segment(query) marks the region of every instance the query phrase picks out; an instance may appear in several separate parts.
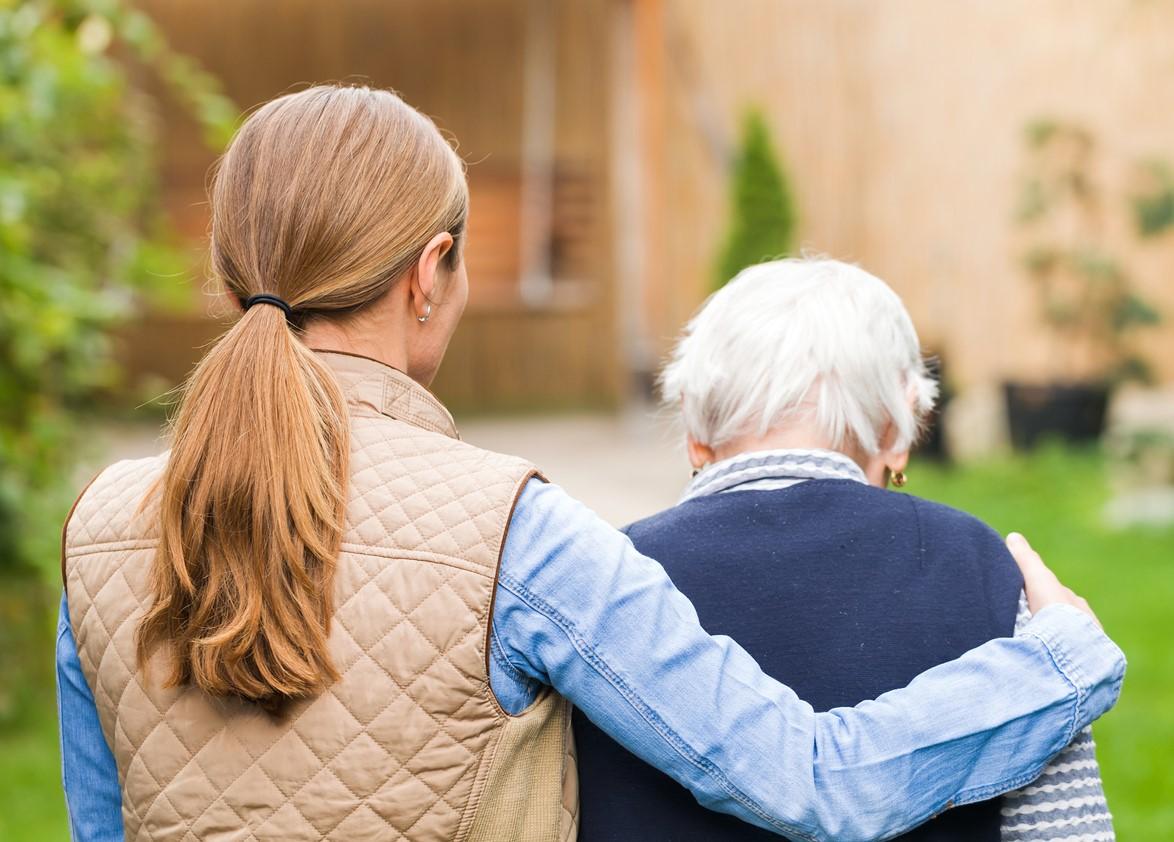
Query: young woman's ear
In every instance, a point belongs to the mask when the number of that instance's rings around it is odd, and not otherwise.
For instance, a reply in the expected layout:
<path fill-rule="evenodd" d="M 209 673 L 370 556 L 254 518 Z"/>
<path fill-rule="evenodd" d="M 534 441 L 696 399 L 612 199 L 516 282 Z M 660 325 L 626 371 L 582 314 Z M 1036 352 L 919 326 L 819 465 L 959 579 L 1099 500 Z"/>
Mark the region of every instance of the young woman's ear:
<path fill-rule="evenodd" d="M 431 311 L 432 302 L 437 300 L 443 291 L 438 277 L 441 262 L 454 245 L 454 239 L 451 233 L 443 232 L 433 237 L 424 248 L 412 274 L 411 292 L 413 308 L 419 318 L 427 318 Z"/>

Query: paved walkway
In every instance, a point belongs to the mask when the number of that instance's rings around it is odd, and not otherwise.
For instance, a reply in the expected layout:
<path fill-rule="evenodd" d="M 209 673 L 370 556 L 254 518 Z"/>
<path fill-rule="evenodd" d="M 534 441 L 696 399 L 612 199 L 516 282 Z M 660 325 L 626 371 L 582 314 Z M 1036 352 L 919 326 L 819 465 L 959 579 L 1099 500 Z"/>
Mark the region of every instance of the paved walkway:
<path fill-rule="evenodd" d="M 585 415 L 581 414 L 457 421 L 465 441 L 493 450 L 524 456 L 534 462 L 552 482 L 558 483 L 614 525 L 621 525 L 673 505 L 689 476 L 689 469 L 679 437 L 664 418 L 657 418 L 654 408 L 633 408 L 616 415 Z M 128 425 L 106 427 L 99 433 L 99 444 L 84 470 L 79 471 L 79 488 L 101 465 L 118 459 L 142 457 L 160 452 L 167 445 L 154 427 Z"/>
<path fill-rule="evenodd" d="M 656 417 L 653 409 L 631 409 L 617 416 L 562 416 L 473 422 L 461 426 L 464 439 L 489 449 L 521 455 L 533 461 L 551 481 L 559 484 L 614 525 L 622 525 L 675 504 L 691 473 L 684 451 L 683 442 L 666 419 Z"/>

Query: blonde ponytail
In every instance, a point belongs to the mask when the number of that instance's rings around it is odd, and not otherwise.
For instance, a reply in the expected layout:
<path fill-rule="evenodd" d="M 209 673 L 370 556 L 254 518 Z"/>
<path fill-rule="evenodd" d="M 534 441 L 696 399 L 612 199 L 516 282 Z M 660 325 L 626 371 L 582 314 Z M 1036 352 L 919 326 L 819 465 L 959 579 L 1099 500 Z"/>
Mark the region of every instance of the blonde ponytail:
<path fill-rule="evenodd" d="M 139 626 L 137 640 L 140 665 L 160 646 L 170 653 L 169 685 L 193 685 L 210 694 L 248 699 L 274 711 L 288 700 L 317 694 L 338 676 L 327 647 L 333 604 L 333 579 L 344 528 L 349 446 L 347 411 L 334 376 L 300 340 L 297 329 L 311 319 L 343 318 L 379 299 L 415 261 L 427 240 L 444 230 L 453 233 L 458 254 L 467 210 L 467 193 L 460 161 L 430 121 L 386 91 L 320 86 L 270 102 L 247 121 L 223 158 L 212 190 L 212 259 L 215 272 L 240 302 L 262 293 L 280 297 L 293 312 L 262 302 L 253 305 L 204 357 L 189 379 L 174 427 L 174 445 L 158 491 L 160 538 L 151 576 L 154 600 Z"/>
<path fill-rule="evenodd" d="M 260 305 L 251 308 L 202 360 L 190 380 L 175 425 L 175 441 L 160 492 L 161 537 L 153 584 L 156 600 L 139 628 L 140 660 L 161 640 L 170 644 L 174 655 L 169 684 L 194 684 L 212 695 L 234 695 L 266 704 L 319 692 L 336 674 L 327 654 L 326 635 L 332 609 L 331 584 L 338 553 L 345 507 L 345 480 L 349 448 L 342 396 L 330 372 L 291 333 L 283 313 L 275 307 Z"/>

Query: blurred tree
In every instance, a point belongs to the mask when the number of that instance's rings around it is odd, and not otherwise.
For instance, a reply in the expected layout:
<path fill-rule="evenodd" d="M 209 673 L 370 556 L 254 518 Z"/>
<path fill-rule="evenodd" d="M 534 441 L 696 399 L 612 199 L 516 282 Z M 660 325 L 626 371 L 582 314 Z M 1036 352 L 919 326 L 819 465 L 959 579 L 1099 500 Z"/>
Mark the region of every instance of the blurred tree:
<path fill-rule="evenodd" d="M 131 82 L 130 61 L 158 73 L 173 94 L 197 115 L 210 141 L 219 145 L 230 135 L 239 111 L 219 93 L 215 82 L 188 59 L 171 52 L 149 19 L 120 0 L 0 0 L 0 588 L 11 598 L 16 580 L 28 580 L 30 570 L 55 568 L 58 528 L 67 503 L 79 407 L 117 376 L 108 336 L 113 326 L 133 314 L 139 294 L 190 268 L 190 255 L 170 245 L 158 203 L 155 103 Z M 0 651 L 20 651 L 28 598 L 0 599 Z M 8 667 L 0 670 L 0 721 L 15 706 L 13 691 L 21 686 Z"/>
<path fill-rule="evenodd" d="M 761 111 L 753 110 L 746 115 L 740 148 L 733 167 L 732 194 L 732 221 L 717 265 L 714 289 L 720 288 L 744 268 L 755 263 L 788 255 L 793 247 L 797 217 L 791 190 L 771 142 L 769 128 Z"/>

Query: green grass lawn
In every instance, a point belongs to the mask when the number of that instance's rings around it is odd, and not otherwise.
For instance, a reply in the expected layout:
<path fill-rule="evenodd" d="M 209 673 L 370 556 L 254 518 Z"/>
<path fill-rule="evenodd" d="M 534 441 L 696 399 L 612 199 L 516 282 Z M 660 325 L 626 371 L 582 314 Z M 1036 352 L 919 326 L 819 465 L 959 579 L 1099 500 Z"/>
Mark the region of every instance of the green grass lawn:
<path fill-rule="evenodd" d="M 1046 451 L 1026 460 L 1005 461 L 953 472 L 914 464 L 907 490 L 974 513 L 1002 532 L 1021 531 L 1069 586 L 1088 599 L 1107 630 L 1125 651 L 1129 666 L 1120 704 L 1093 727 L 1106 790 L 1119 838 L 1125 841 L 1174 839 L 1174 651 L 1170 622 L 1174 607 L 1174 529 L 1135 529 L 1115 532 L 1102 526 L 1100 513 L 1106 498 L 1103 463 L 1093 455 Z"/>
<path fill-rule="evenodd" d="M 1095 455 L 1047 451 L 1026 459 L 1005 460 L 949 471 L 914 462 L 908 491 L 971 511 L 1003 532 L 1015 530 L 1025 533 L 1065 582 L 1089 599 L 1107 629 L 1125 650 L 1130 663 L 1122 701 L 1095 729 L 1106 790 L 1121 840 L 1174 840 L 1174 665 L 1170 618 L 1174 604 L 1174 529 L 1111 531 L 1100 525 L 1106 485 L 1102 463 Z M 25 729 L 0 736 L 0 840 L 7 842 L 53 842 L 67 839 L 59 782 L 58 756 L 51 697 Z"/>
<path fill-rule="evenodd" d="M 46 692 L 44 702 L 19 729 L 0 735 L 0 840 L 7 842 L 68 842 L 69 838 L 60 781 L 58 743 L 53 696 Z"/>

